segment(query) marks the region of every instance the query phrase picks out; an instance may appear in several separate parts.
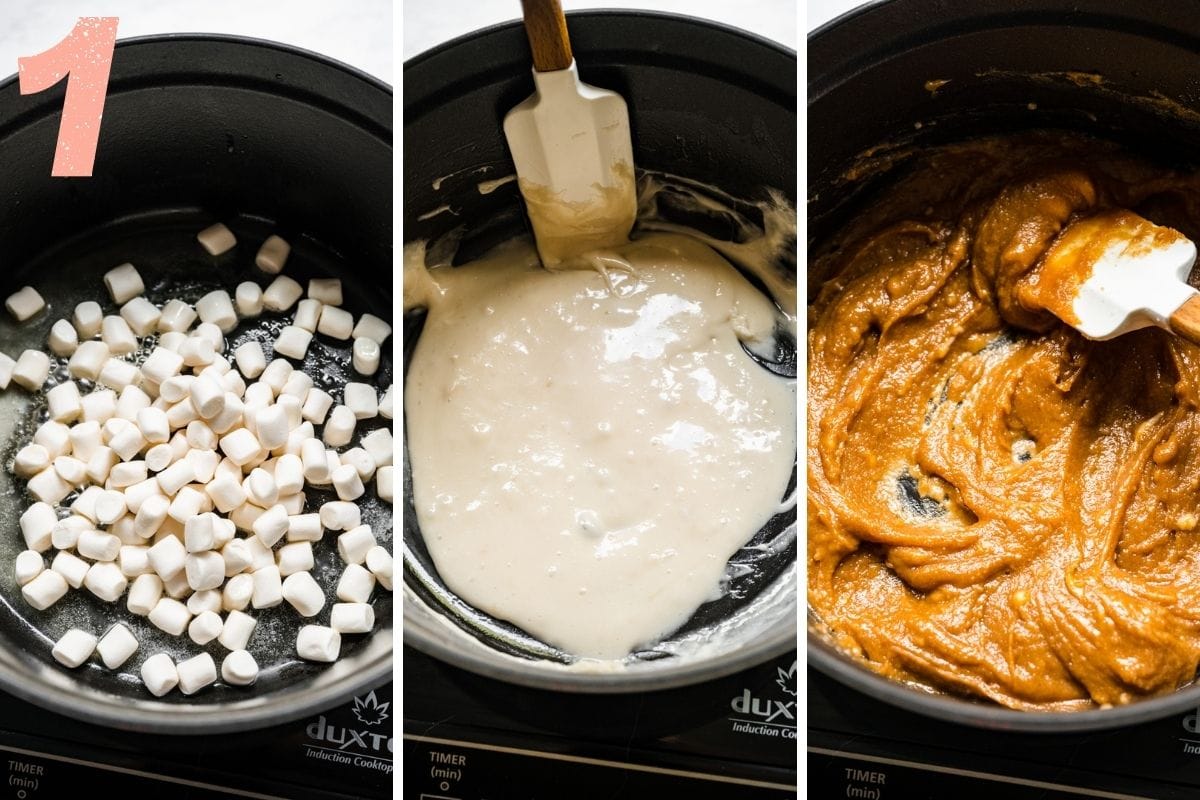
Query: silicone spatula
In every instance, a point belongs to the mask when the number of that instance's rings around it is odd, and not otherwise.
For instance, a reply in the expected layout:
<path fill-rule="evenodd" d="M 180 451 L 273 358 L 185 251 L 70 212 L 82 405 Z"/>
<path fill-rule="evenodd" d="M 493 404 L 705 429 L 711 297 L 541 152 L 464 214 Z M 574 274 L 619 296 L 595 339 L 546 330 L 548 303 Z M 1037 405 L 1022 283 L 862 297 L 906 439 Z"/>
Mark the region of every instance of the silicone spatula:
<path fill-rule="evenodd" d="M 535 93 L 506 114 L 503 126 L 544 266 L 552 268 L 579 255 L 626 243 L 636 215 L 636 195 L 627 105 L 621 95 L 580 82 L 559 0 L 523 0 L 524 23 L 532 52 Z"/>
<path fill-rule="evenodd" d="M 1055 301 L 1046 304 L 1047 309 L 1091 339 L 1106 340 L 1144 327 L 1157 326 L 1200 344 L 1200 293 L 1187 282 L 1198 252 L 1194 243 L 1176 230 L 1154 224 L 1130 211 L 1112 211 L 1074 222 L 1062 234 L 1043 260 L 1040 281 L 1054 285 Z"/>

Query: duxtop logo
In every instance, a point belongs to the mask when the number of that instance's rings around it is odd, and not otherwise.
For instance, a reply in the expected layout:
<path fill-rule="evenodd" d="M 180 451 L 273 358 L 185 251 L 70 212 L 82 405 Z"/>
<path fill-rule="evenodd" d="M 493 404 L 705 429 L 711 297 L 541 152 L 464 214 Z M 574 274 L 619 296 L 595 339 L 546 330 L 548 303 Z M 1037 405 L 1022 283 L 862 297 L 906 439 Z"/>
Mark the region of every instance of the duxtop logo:
<path fill-rule="evenodd" d="M 774 697 L 757 695 L 748 688 L 744 688 L 741 694 L 732 698 L 730 705 L 737 716 L 730 717 L 734 731 L 772 737 L 795 738 L 796 728 L 797 660 L 793 661 L 788 669 L 777 666 L 775 685 L 779 688 L 780 694 Z"/>

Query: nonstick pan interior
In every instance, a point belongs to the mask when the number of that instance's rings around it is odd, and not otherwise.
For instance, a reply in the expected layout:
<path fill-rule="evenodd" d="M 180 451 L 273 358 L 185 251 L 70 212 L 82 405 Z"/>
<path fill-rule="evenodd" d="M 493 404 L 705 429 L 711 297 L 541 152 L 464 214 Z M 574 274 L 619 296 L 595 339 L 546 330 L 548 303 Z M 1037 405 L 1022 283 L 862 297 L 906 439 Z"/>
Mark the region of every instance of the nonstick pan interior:
<path fill-rule="evenodd" d="M 16 84 L 0 85 L 0 162 L 6 170 L 0 247 L 8 254 L 0 278 L 0 297 L 26 284 L 35 286 L 50 304 L 47 312 L 22 325 L 0 320 L 0 350 L 15 356 L 26 347 L 44 349 L 49 326 L 84 300 L 97 300 L 112 314 L 101 275 L 127 260 L 145 277 L 148 298 L 160 304 L 172 296 L 193 301 L 209 290 L 253 279 L 264 287 L 271 279 L 252 265 L 257 248 L 272 232 L 284 236 L 294 247 L 285 272 L 302 283 L 315 276 L 340 277 L 347 310 L 391 319 L 391 97 L 388 88 L 343 66 L 271 44 L 209 37 L 163 37 L 118 44 L 94 179 L 51 179 L 48 174 L 60 97 L 15 98 Z M 187 698 L 177 692 L 155 700 L 137 678 L 142 660 L 160 651 L 181 659 L 208 650 L 219 664 L 226 651 L 214 642 L 202 649 L 186 637 L 169 637 L 124 608 L 124 597 L 110 605 L 79 589 L 43 613 L 34 611 L 20 596 L 10 564 L 23 545 L 16 518 L 31 500 L 8 470 L 19 442 L 25 441 L 44 416 L 44 399 L 14 387 L 0 395 L 0 606 L 0 688 L 68 715 L 129 729 L 195 733 L 246 728 L 280 722 L 333 704 L 390 678 L 392 645 L 392 594 L 377 588 L 373 601 L 377 622 L 374 634 L 343 637 L 342 656 L 334 665 L 309 664 L 295 657 L 295 634 L 303 622 L 287 605 L 252 613 L 259 621 L 248 648 L 263 669 L 255 686 L 237 689 L 219 683 Z M 71 672 L 50 657 L 51 644 L 68 628 L 77 626 L 99 634 L 119 620 L 139 638 L 139 649 L 123 667 L 111 672 L 94 660 Z M 303 368 L 338 401 L 347 380 L 371 381 L 381 393 L 393 380 L 389 340 L 379 372 L 368 380 L 353 372 L 346 344 L 315 335 Z M 328 598 L 314 622 L 327 624 L 342 566 L 331 532 L 314 548 L 317 564 L 313 574 Z M 267 313 L 226 337 L 228 351 L 249 338 L 260 339 L 266 351 L 287 316 Z M 391 549 L 392 509 L 369 490 L 359 503 L 380 544 Z M 238 238 L 237 248 L 214 259 L 199 246 L 195 233 L 218 220 L 228 225 Z M 315 511 L 333 493 L 307 488 L 306 511 Z M 358 434 L 387 422 L 378 419 L 360 423 Z M 60 358 L 51 379 L 65 374 Z"/>

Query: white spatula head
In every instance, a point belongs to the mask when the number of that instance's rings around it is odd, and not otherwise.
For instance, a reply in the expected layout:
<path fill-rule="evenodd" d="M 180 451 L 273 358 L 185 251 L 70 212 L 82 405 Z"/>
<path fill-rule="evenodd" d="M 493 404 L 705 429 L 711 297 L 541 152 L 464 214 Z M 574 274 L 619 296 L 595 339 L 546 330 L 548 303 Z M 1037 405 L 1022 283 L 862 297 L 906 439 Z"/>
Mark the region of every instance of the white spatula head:
<path fill-rule="evenodd" d="M 504 127 L 542 259 L 551 268 L 585 252 L 616 246 L 626 242 L 636 215 L 636 194 L 627 106 L 621 95 L 580 82 L 574 62 L 567 69 L 533 73 L 537 92 L 509 112 L 504 119 Z"/>

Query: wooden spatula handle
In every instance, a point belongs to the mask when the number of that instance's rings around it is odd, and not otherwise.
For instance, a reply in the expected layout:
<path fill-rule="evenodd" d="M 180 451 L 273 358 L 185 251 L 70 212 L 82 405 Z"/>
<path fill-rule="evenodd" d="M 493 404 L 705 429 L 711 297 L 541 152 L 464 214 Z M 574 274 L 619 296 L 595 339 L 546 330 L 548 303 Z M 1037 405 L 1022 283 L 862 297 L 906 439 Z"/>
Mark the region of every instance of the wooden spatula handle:
<path fill-rule="evenodd" d="M 1170 316 L 1169 323 L 1172 330 L 1178 335 L 1200 345 L 1200 295 L 1194 295 Z"/>
<path fill-rule="evenodd" d="M 559 0 L 522 0 L 525 28 L 532 52 L 535 71 L 541 72 L 557 71 L 569 68 L 573 59 L 564 15 Z"/>

